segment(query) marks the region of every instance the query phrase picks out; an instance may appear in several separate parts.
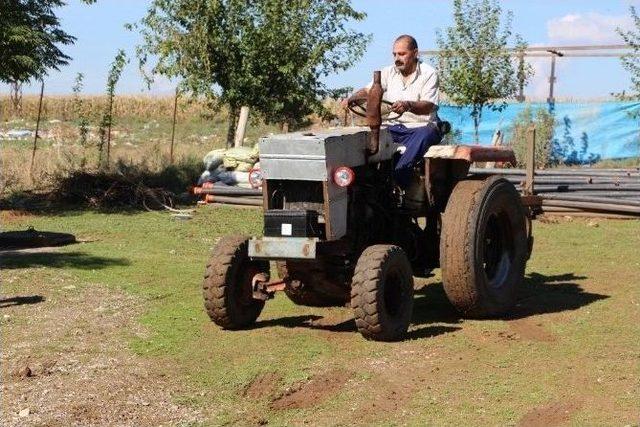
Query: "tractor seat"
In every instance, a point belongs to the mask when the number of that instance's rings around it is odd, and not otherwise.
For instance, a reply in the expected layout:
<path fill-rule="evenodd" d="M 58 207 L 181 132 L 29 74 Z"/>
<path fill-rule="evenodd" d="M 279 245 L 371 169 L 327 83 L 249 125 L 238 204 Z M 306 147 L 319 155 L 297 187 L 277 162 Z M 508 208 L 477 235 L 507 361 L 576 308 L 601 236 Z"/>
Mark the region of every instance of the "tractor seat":
<path fill-rule="evenodd" d="M 440 132 L 441 135 L 443 136 L 451 132 L 451 126 L 450 122 L 441 120 L 441 121 L 438 122 L 438 128 Z"/>

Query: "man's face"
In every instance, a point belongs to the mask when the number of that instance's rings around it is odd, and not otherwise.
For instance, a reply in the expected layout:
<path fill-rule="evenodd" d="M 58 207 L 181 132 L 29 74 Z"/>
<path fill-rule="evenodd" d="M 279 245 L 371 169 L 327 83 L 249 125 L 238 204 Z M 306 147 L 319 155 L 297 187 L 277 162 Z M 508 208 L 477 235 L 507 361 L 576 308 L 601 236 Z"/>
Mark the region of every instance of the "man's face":
<path fill-rule="evenodd" d="M 397 70 L 402 73 L 412 69 L 413 65 L 415 64 L 418 53 L 418 49 L 410 49 L 408 45 L 408 41 L 404 40 L 399 40 L 394 44 L 393 49 L 394 64 Z"/>

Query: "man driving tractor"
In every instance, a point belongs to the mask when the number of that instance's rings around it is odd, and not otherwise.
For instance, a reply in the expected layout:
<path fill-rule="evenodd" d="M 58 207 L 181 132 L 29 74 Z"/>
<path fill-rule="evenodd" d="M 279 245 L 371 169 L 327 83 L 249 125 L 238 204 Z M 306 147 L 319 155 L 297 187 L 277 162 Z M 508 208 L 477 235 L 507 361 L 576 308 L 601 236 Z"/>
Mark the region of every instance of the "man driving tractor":
<path fill-rule="evenodd" d="M 403 187 L 408 186 L 411 176 L 411 171 L 416 161 L 424 155 L 430 146 L 438 144 L 443 136 L 439 128 L 439 119 L 437 115 L 439 94 L 437 73 L 434 68 L 421 62 L 418 57 L 418 47 L 416 39 L 409 35 L 401 35 L 395 41 L 393 47 L 394 64 L 383 69 L 381 73 L 381 82 L 385 100 L 391 103 L 391 111 L 402 116 L 386 121 L 394 142 L 402 144 L 406 149 L 396 165 L 395 170 L 395 176 L 397 183 Z M 367 96 L 371 84 L 357 91 L 348 99 L 343 100 L 342 105 L 346 108 L 357 100 Z"/>

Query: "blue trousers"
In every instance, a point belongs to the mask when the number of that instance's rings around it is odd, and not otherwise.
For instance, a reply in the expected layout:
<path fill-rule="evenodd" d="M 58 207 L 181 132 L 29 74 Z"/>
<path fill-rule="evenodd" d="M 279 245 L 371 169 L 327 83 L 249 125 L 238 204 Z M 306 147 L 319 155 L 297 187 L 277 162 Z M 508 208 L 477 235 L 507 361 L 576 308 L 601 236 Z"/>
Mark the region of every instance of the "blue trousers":
<path fill-rule="evenodd" d="M 411 180 L 413 168 L 416 164 L 424 155 L 430 146 L 440 143 L 442 136 L 436 126 L 431 125 L 409 128 L 401 124 L 393 125 L 388 128 L 394 142 L 401 144 L 406 147 L 406 151 L 402 154 L 395 167 L 394 176 L 396 181 L 401 188 L 406 188 Z"/>

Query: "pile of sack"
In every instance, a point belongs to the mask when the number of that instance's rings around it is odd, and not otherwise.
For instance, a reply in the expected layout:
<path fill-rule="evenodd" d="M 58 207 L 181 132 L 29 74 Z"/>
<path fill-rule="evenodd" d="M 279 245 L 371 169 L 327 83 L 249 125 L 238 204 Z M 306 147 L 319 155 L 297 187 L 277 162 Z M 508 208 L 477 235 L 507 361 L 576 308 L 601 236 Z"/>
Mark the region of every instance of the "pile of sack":
<path fill-rule="evenodd" d="M 259 156 L 258 145 L 254 147 L 237 147 L 226 149 L 218 149 L 209 152 L 203 159 L 205 170 L 198 180 L 198 185 L 208 182 L 215 183 L 222 183 L 226 185 L 237 186 L 251 188 L 248 179 L 250 170 L 255 167 L 259 167 Z"/>

